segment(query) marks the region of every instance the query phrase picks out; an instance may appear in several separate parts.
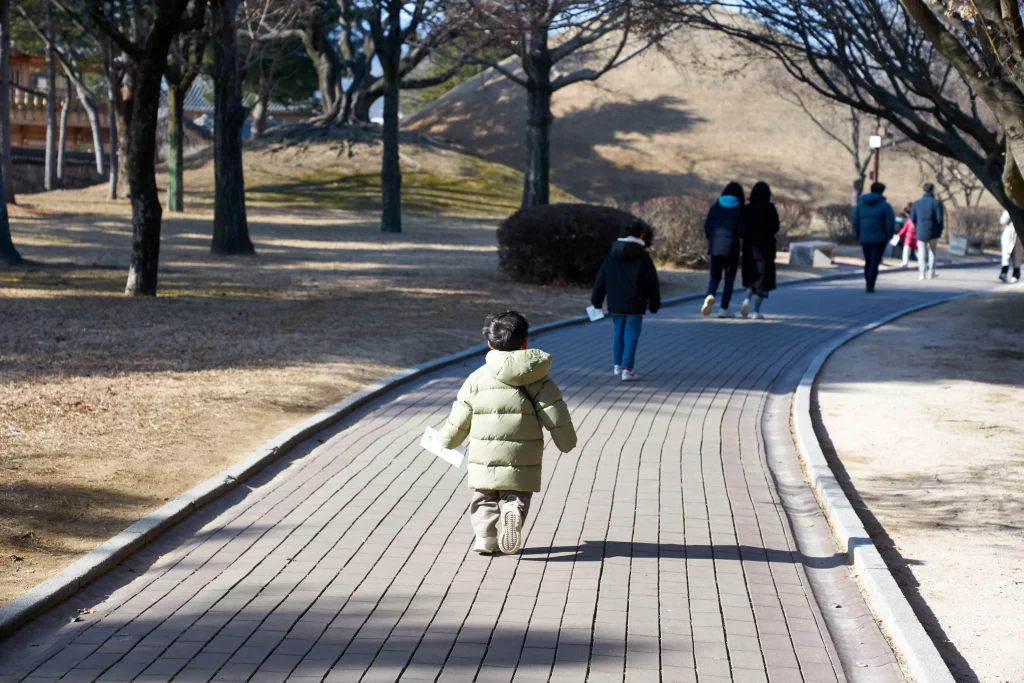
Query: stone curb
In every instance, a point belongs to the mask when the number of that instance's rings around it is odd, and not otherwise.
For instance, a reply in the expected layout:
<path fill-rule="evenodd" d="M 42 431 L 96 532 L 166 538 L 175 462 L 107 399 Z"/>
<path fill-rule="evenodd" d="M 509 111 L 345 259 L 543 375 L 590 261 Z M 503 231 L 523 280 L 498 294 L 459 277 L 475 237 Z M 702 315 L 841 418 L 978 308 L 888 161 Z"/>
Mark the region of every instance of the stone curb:
<path fill-rule="evenodd" d="M 838 544 L 863 581 L 870 606 L 907 666 L 917 683 L 955 683 L 954 678 L 910 605 L 828 464 L 814 430 L 811 413 L 817 376 L 830 356 L 847 343 L 869 332 L 910 314 L 942 304 L 977 295 L 982 292 L 969 292 L 905 309 L 851 331 L 834 341 L 813 360 L 804 375 L 795 393 L 792 410 L 793 429 L 799 453 L 821 507 L 825 514 Z"/>
<path fill-rule="evenodd" d="M 223 495 L 314 434 L 334 424 L 387 392 L 441 368 L 461 362 L 486 352 L 486 346 L 481 344 L 462 351 L 409 368 L 382 379 L 351 396 L 323 410 L 270 440 L 243 460 L 167 503 L 77 560 L 57 575 L 42 582 L 0 608 L 0 639 L 5 638 L 24 623 L 48 610 L 115 566 L 123 559 L 193 512 Z M 857 271 L 802 278 L 779 283 L 779 287 L 858 277 L 863 271 Z M 589 322 L 588 316 L 579 316 L 537 326 L 530 331 L 532 335 Z M 694 294 L 669 298 L 663 301 L 663 307 L 701 299 L 704 295 Z"/>

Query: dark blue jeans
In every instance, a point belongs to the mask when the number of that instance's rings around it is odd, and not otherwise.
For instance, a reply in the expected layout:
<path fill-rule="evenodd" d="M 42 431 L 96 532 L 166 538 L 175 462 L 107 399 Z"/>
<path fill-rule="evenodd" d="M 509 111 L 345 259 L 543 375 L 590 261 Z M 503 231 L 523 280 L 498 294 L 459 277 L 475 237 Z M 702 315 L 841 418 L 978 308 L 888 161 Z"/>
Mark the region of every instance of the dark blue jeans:
<path fill-rule="evenodd" d="M 865 272 L 866 288 L 869 292 L 874 290 L 879 271 L 887 244 L 888 243 L 863 243 L 862 247 L 865 260 Z"/>
<path fill-rule="evenodd" d="M 728 309 L 732 297 L 738 266 L 738 254 L 728 256 L 711 256 L 709 286 L 707 295 L 716 295 L 724 274 L 724 289 L 720 305 L 722 309 Z"/>
<path fill-rule="evenodd" d="M 642 329 L 643 315 L 612 315 L 614 323 L 613 354 L 614 364 L 626 369 L 633 369 L 638 342 Z"/>

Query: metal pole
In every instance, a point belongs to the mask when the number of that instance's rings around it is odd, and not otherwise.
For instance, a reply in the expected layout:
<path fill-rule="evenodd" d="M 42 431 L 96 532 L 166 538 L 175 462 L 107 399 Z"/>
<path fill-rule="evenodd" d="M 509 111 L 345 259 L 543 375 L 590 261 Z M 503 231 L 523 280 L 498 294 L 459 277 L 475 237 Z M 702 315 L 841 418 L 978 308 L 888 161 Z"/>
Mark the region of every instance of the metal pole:
<path fill-rule="evenodd" d="M 881 148 L 877 148 L 874 155 L 874 159 L 873 182 L 880 182 L 879 173 L 880 175 L 880 158 Z"/>

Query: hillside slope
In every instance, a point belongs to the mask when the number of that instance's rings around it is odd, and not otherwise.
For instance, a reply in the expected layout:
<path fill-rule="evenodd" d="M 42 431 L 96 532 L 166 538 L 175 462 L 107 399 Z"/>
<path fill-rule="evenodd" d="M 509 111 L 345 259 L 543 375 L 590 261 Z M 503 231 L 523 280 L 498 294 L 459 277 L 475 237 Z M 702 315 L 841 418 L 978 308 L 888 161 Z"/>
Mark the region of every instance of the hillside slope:
<path fill-rule="evenodd" d="M 850 155 L 811 122 L 801 110 L 781 97 L 777 85 L 787 79 L 776 64 L 767 61 L 745 62 L 732 43 L 721 35 L 685 28 L 668 38 L 660 49 L 652 49 L 594 83 L 577 84 L 556 93 L 553 104 L 556 119 L 552 130 L 552 182 L 577 196 L 590 201 L 627 200 L 670 194 L 683 189 L 718 189 L 731 178 L 748 184 L 763 178 L 779 193 L 817 204 L 848 201 L 854 170 Z M 460 86 L 410 119 L 406 128 L 451 141 L 488 159 L 522 170 L 525 160 L 526 91 L 490 71 Z M 894 202 L 904 202 L 918 195 L 921 178 L 917 164 L 906 156 L 885 152 L 881 175 Z M 832 106 L 820 98 L 809 98 L 810 106 L 827 118 L 840 119 Z"/>

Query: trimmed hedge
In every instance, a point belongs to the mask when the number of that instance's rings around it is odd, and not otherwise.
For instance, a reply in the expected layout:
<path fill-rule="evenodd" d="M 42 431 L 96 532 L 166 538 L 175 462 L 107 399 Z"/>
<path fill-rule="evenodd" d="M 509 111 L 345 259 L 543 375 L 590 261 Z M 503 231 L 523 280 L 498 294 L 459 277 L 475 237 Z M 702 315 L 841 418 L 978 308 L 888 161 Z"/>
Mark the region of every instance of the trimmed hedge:
<path fill-rule="evenodd" d="M 610 207 L 581 204 L 555 204 L 521 210 L 504 221 L 497 231 L 499 267 L 515 281 L 534 284 L 572 284 L 588 286 L 592 284 L 614 241 L 621 236 L 623 229 L 639 219 L 627 212 Z"/>

